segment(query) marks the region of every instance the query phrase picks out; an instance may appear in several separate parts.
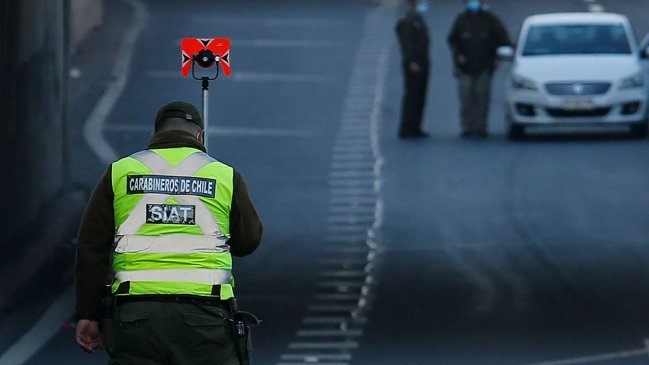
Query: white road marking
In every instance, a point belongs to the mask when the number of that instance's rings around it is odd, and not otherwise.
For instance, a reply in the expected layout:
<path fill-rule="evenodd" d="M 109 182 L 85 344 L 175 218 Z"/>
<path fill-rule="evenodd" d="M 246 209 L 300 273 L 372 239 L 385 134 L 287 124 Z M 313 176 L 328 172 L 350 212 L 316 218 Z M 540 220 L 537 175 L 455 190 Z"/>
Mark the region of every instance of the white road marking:
<path fill-rule="evenodd" d="M 350 341 L 329 343 L 315 340 L 330 337 L 350 338 L 350 333 L 357 337 L 362 337 L 362 326 L 367 320 L 366 314 L 370 310 L 376 279 L 372 274 L 374 267 L 372 263 L 380 249 L 375 240 L 376 232 L 382 225 L 383 205 L 380 198 L 383 159 L 380 151 L 378 127 L 386 80 L 390 50 L 389 42 L 394 41 L 390 30 L 383 26 L 387 12 L 396 8 L 396 0 L 385 0 L 382 7 L 370 13 L 365 20 L 364 33 L 355 61 L 343 106 L 342 119 L 334 145 L 329 180 L 330 189 L 328 235 L 325 259 L 320 261 L 325 267 L 319 274 L 320 279 L 316 284 L 315 300 L 309 307 L 310 315 L 302 321 L 309 327 L 298 330 L 298 337 L 311 337 L 315 341 L 289 344 L 289 350 L 295 350 L 297 346 L 311 351 L 325 349 L 348 355 L 347 361 L 352 359 L 350 352 L 357 348 L 356 344 L 350 347 Z M 319 313 L 340 313 L 348 316 L 313 316 Z M 320 358 L 312 357 L 309 361 L 322 363 Z M 294 360 L 307 362 L 305 357 Z"/>
<path fill-rule="evenodd" d="M 364 277 L 367 273 L 365 271 L 353 270 L 338 270 L 334 271 L 324 271 L 319 273 L 319 276 L 327 277 L 350 278 Z"/>
<path fill-rule="evenodd" d="M 303 360 L 310 363 L 317 362 L 322 363 L 321 360 L 351 360 L 351 354 L 291 354 L 289 355 L 282 355 L 281 358 L 283 360 Z"/>
<path fill-rule="evenodd" d="M 326 349 L 345 350 L 354 349 L 358 348 L 358 342 L 352 341 L 342 341 L 340 342 L 294 342 L 289 344 L 288 347 L 290 349 Z"/>
<path fill-rule="evenodd" d="M 526 365 L 564 365 L 585 364 L 589 364 L 597 362 L 605 362 L 619 359 L 644 356 L 648 355 L 647 349 L 639 349 L 637 350 L 626 351 L 615 353 L 605 354 L 575 358 L 572 359 L 553 361 L 539 363 L 529 364 Z"/>
<path fill-rule="evenodd" d="M 341 43 L 323 40 L 319 41 L 299 40 L 288 40 L 268 39 L 246 40 L 242 40 L 232 39 L 232 48 L 247 47 L 270 48 L 304 48 L 308 49 L 327 48 L 333 48 L 341 45 L 339 44 Z"/>
<path fill-rule="evenodd" d="M 363 332 L 361 329 L 354 329 L 350 330 L 303 330 L 297 331 L 297 336 L 300 337 L 347 337 L 347 336 L 351 337 L 355 337 L 362 336 Z"/>
<path fill-rule="evenodd" d="M 354 321 L 348 317 L 330 316 L 311 316 L 303 318 L 302 323 L 307 324 L 337 324 L 345 322 Z"/>
<path fill-rule="evenodd" d="M 148 19 L 148 13 L 145 5 L 138 0 L 123 0 L 134 8 L 133 19 L 120 45 L 119 55 L 111 74 L 111 82 L 100 99 L 93 109 L 84 126 L 84 136 L 90 146 L 98 156 L 106 165 L 116 160 L 118 156 L 110 145 L 106 140 L 103 133 L 105 122 L 128 82 L 130 67 L 134 49 L 137 41 Z"/>
<path fill-rule="evenodd" d="M 308 138 L 315 137 L 317 134 L 311 131 L 275 129 L 255 128 L 217 127 L 210 127 L 207 133 L 210 135 L 229 136 L 251 136 L 274 137 L 293 137 Z M 104 127 L 104 130 L 115 132 L 126 132 L 131 133 L 135 132 L 148 133 L 153 133 L 152 126 L 138 125 L 109 124 Z"/>
<path fill-rule="evenodd" d="M 600 12 L 605 12 L 605 9 L 603 5 L 597 4 L 594 3 L 594 4 L 589 5 L 588 10 L 591 12 L 597 12 L 602 13 Z"/>
<path fill-rule="evenodd" d="M 316 312 L 350 312 L 358 308 L 358 306 L 356 305 L 333 305 L 329 303 L 325 305 L 315 305 L 309 306 L 309 311 Z"/>
<path fill-rule="evenodd" d="M 198 16 L 190 18 L 193 22 L 200 23 L 223 24 L 228 25 L 243 25 L 248 26 L 252 23 L 257 25 L 274 26 L 288 26 L 311 27 L 336 27 L 341 25 L 341 21 L 333 19 L 311 18 L 262 18 L 240 17 L 205 16 Z"/>
<path fill-rule="evenodd" d="M 326 83 L 335 81 L 335 78 L 321 75 L 303 74 L 269 73 L 253 72 L 237 71 L 233 71 L 231 77 L 223 77 L 219 80 L 226 81 L 251 82 L 283 82 L 306 83 Z M 146 76 L 150 78 L 165 79 L 182 79 L 181 71 L 152 70 L 146 72 Z"/>
<path fill-rule="evenodd" d="M 73 287 L 69 287 L 51 304 L 34 326 L 17 341 L 0 357 L 0 364 L 5 365 L 20 365 L 26 362 L 58 333 L 64 322 L 70 315 L 70 311 L 74 304 Z"/>
<path fill-rule="evenodd" d="M 317 294 L 316 293 L 315 298 L 320 300 L 341 301 L 358 300 L 363 297 L 362 296 L 357 294 Z"/>

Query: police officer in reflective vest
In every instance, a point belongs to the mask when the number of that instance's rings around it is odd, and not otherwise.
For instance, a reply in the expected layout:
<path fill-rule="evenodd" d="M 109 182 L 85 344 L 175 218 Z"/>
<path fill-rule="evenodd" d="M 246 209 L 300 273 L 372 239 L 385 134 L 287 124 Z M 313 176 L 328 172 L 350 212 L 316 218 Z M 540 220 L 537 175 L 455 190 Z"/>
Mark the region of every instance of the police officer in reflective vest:
<path fill-rule="evenodd" d="M 249 363 L 248 338 L 240 339 L 237 334 L 237 321 L 233 319 L 234 280 L 232 274 L 232 256 L 246 256 L 257 248 L 261 240 L 262 226 L 242 176 L 231 167 L 205 154 L 203 122 L 194 105 L 176 101 L 163 106 L 156 116 L 155 131 L 148 148 L 113 163 L 99 182 L 88 204 L 78 235 L 76 273 L 76 340 L 83 350 L 91 353 L 102 347 L 109 353 L 111 364 L 213 364 L 232 365 Z M 114 298 L 112 317 L 100 332 L 101 304 L 106 281 L 110 281 L 110 298 Z M 107 278 L 112 263 L 112 275 Z"/>

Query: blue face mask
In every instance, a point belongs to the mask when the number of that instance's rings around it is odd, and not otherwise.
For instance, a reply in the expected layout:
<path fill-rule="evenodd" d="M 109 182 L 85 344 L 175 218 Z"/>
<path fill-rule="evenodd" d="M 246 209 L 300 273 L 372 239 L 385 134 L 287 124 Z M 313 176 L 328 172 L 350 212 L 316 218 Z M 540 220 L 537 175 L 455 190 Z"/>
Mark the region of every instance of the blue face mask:
<path fill-rule="evenodd" d="M 418 13 L 423 14 L 427 13 L 429 9 L 429 6 L 427 2 L 419 2 L 418 4 L 417 2 L 416 10 Z"/>
<path fill-rule="evenodd" d="M 480 11 L 482 6 L 480 1 L 478 0 L 470 0 L 472 1 L 468 1 L 465 6 L 468 11 L 475 13 L 479 11 Z"/>

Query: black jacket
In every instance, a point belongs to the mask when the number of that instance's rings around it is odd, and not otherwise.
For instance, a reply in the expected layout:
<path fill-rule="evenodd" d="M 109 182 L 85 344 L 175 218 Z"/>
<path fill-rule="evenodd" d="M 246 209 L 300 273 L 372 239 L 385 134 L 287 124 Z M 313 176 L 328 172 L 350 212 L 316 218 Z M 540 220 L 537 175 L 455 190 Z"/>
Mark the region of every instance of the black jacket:
<path fill-rule="evenodd" d="M 76 319 L 98 319 L 103 289 L 109 278 L 110 269 L 109 265 L 113 242 L 115 237 L 113 200 L 114 196 L 112 188 L 111 167 L 109 167 L 97 185 L 88 204 L 78 233 L 76 261 Z M 230 232 L 231 236 L 228 242 L 231 248 L 231 253 L 236 256 L 244 256 L 253 252 L 259 246 L 263 228 L 257 213 L 251 201 L 246 183 L 241 175 L 235 171 L 233 185 L 233 195 L 230 216 Z M 148 149 L 187 147 L 197 148 L 205 152 L 205 148 L 189 132 L 170 130 L 157 133 L 152 138 Z"/>
<path fill-rule="evenodd" d="M 427 27 L 422 17 L 416 12 L 410 11 L 397 23 L 396 30 L 401 48 L 404 63 L 407 64 L 412 62 L 424 64 L 429 62 L 429 35 Z"/>
<path fill-rule="evenodd" d="M 459 15 L 456 19 L 448 37 L 448 41 L 452 51 L 455 64 L 461 72 L 471 74 L 478 74 L 487 71 L 492 73 L 496 59 L 496 51 L 498 47 L 512 44 L 506 29 L 497 16 L 490 12 L 482 10 L 476 13 L 465 11 Z M 463 55 L 467 61 L 463 64 L 458 63 L 458 55 Z"/>

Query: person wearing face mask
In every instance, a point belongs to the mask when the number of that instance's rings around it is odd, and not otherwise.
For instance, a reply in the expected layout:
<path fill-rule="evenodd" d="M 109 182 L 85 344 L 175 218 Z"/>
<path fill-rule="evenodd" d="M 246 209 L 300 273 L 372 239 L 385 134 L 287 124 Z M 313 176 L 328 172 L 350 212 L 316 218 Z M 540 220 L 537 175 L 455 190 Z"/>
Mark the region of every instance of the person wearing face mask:
<path fill-rule="evenodd" d="M 409 11 L 398 23 L 396 29 L 402 53 L 403 61 L 404 85 L 405 90 L 403 98 L 399 136 L 403 138 L 420 138 L 429 136 L 421 127 L 426 97 L 430 63 L 429 58 L 429 36 L 426 24 L 422 16 L 428 9 L 428 2 L 420 0 L 408 0 Z"/>
<path fill-rule="evenodd" d="M 487 121 L 489 112 L 491 81 L 493 73 L 498 68 L 498 61 L 496 57 L 496 51 L 498 47 L 512 44 L 506 28 L 496 15 L 489 11 L 487 4 L 484 0 L 464 0 L 465 10 L 457 16 L 448 36 L 448 42 L 450 46 L 453 58 L 455 76 L 458 80 L 461 109 L 461 120 L 462 136 L 470 138 L 475 137 L 484 139 L 487 135 Z"/>

